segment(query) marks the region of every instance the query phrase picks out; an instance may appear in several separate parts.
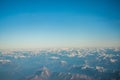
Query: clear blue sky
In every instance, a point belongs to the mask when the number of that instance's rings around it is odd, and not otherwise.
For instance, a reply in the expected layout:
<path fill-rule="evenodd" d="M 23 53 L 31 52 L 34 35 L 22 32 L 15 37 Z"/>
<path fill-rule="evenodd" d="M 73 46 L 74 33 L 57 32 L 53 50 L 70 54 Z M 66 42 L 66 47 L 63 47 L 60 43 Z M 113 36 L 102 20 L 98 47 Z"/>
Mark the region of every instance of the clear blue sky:
<path fill-rule="evenodd" d="M 119 47 L 120 45 L 120 1 L 118 0 L 0 0 L 0 49 L 13 48 L 48 48 L 57 47 L 55 48 L 64 47 Z"/>

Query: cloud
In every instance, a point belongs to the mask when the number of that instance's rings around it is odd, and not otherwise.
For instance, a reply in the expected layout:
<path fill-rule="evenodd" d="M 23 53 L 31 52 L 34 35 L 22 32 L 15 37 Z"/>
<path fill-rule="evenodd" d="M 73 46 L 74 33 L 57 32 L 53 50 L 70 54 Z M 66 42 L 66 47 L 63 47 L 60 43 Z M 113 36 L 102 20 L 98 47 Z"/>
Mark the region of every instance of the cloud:
<path fill-rule="evenodd" d="M 110 59 L 110 62 L 113 63 L 117 61 L 116 59 Z"/>
<path fill-rule="evenodd" d="M 22 55 L 17 55 L 13 57 L 16 59 L 21 58 L 26 58 L 26 56 Z"/>
<path fill-rule="evenodd" d="M 63 66 L 67 64 L 67 62 L 65 61 L 60 61 L 61 65 L 63 65 Z"/>
<path fill-rule="evenodd" d="M 96 66 L 96 70 L 98 70 L 100 72 L 104 72 L 105 71 L 104 67 L 98 66 Z"/>
<path fill-rule="evenodd" d="M 11 61 L 7 59 L 5 60 L 0 60 L 0 63 L 5 64 L 6 63 L 10 63 Z"/>
<path fill-rule="evenodd" d="M 53 56 L 51 57 L 50 58 L 50 59 L 57 60 L 59 59 L 59 57 Z"/>

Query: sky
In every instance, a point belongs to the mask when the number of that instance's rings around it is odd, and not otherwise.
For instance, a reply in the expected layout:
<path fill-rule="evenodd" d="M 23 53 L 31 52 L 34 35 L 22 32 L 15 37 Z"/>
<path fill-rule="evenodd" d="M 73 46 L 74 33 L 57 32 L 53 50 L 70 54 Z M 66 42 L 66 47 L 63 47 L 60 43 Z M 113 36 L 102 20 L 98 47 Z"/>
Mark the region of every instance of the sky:
<path fill-rule="evenodd" d="M 66 47 L 70 48 L 89 47 L 120 47 L 120 1 L 118 0 L 0 0 L 0 49 L 21 48 L 57 48 Z"/>

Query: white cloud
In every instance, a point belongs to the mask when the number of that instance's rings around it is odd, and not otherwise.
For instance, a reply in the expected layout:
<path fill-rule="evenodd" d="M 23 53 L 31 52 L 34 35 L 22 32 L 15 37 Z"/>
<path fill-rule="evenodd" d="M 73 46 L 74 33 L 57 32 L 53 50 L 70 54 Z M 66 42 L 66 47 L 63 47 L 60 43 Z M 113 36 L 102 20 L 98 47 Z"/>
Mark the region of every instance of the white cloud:
<path fill-rule="evenodd" d="M 115 62 L 118 60 L 114 59 L 110 59 L 110 62 L 114 63 Z"/>
<path fill-rule="evenodd" d="M 53 56 L 49 58 L 55 60 L 59 59 L 59 57 Z"/>
<path fill-rule="evenodd" d="M 0 60 L 0 63 L 5 64 L 6 63 L 10 63 L 11 61 L 7 59 L 5 60 Z"/>
<path fill-rule="evenodd" d="M 66 65 L 68 63 L 65 61 L 61 61 L 61 63 L 60 61 L 61 65 Z"/>
<path fill-rule="evenodd" d="M 15 59 L 22 58 L 26 58 L 26 56 L 22 55 L 15 55 L 14 57 Z"/>
<path fill-rule="evenodd" d="M 104 67 L 98 66 L 96 66 L 96 70 L 98 70 L 100 72 L 104 72 L 105 71 Z"/>

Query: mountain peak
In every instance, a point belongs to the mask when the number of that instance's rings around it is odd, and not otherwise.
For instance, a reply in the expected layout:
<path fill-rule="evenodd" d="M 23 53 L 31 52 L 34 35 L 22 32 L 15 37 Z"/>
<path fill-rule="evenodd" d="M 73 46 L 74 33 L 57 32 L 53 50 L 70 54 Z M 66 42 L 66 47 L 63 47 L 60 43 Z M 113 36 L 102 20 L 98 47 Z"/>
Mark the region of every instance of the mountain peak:
<path fill-rule="evenodd" d="M 41 67 L 39 67 L 41 68 L 37 70 L 37 71 L 31 80 L 47 80 L 50 75 L 51 75 L 51 73 L 47 67 L 43 66 Z"/>

